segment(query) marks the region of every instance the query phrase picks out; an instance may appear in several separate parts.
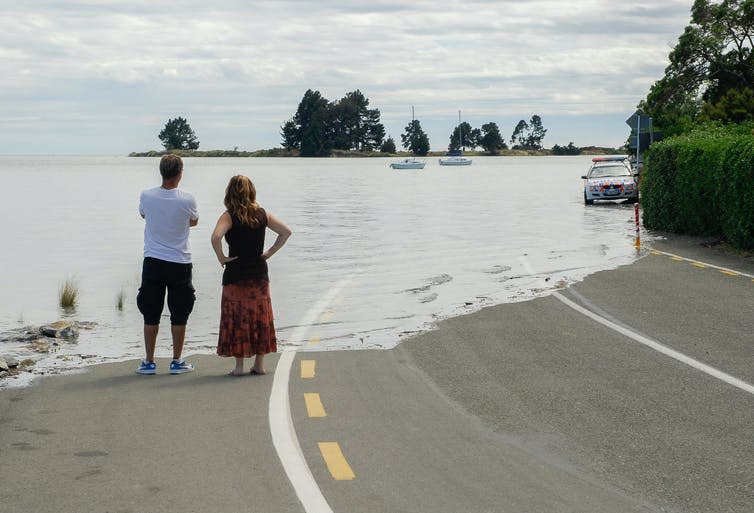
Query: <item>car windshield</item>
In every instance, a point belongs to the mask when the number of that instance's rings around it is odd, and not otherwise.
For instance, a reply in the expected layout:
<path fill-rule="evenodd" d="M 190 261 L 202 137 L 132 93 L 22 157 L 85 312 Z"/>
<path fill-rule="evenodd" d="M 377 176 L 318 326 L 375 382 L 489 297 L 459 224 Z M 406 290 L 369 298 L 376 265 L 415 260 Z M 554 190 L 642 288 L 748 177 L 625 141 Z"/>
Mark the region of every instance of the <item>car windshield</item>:
<path fill-rule="evenodd" d="M 626 166 L 622 165 L 610 165 L 606 166 L 602 166 L 594 167 L 590 172 L 589 177 L 592 178 L 611 177 L 622 176 L 631 176 L 631 172 Z"/>

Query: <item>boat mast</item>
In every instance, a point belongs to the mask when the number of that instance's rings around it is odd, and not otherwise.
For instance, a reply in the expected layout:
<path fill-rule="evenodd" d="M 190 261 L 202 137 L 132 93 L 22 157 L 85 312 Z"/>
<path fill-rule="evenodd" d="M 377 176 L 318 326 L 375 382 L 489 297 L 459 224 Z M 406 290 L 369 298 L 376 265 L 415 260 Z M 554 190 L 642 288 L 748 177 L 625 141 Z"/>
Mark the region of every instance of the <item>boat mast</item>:
<path fill-rule="evenodd" d="M 461 118 L 461 113 L 460 108 L 458 112 L 459 120 L 459 150 L 463 151 L 462 150 L 462 137 Z"/>

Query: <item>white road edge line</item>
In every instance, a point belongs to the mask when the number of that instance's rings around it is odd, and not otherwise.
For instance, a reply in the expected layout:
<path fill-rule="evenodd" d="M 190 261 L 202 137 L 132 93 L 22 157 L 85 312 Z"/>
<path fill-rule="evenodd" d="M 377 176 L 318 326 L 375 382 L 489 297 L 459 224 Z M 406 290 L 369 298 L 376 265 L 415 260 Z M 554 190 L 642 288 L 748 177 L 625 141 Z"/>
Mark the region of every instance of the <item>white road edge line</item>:
<path fill-rule="evenodd" d="M 290 371 L 294 360 L 297 348 L 288 346 L 282 352 L 275 370 L 269 403 L 269 423 L 274 447 L 299 500 L 307 513 L 333 513 L 315 480 L 304 458 L 292 420 L 290 405 L 289 388 Z M 337 294 L 351 281 L 350 277 L 339 281 L 324 294 L 317 303 L 308 310 L 299 326 L 292 334 L 292 340 L 304 340 L 313 323 L 329 305 Z"/>
<path fill-rule="evenodd" d="M 709 263 L 688 258 L 678 255 L 662 251 L 656 250 L 651 250 L 657 253 L 667 256 L 676 258 L 681 259 L 688 262 L 703 265 L 715 269 L 747 277 L 754 279 L 754 275 L 732 269 L 727 268 L 714 265 Z"/>
<path fill-rule="evenodd" d="M 696 369 L 744 391 L 754 395 L 754 386 L 746 382 L 670 348 L 653 340 L 643 336 L 608 320 L 573 302 L 558 292 L 553 292 L 553 295 L 560 301 L 572 309 L 613 330 L 629 338 L 691 367 Z M 527 260 L 522 259 L 525 266 L 529 272 L 534 273 Z"/>

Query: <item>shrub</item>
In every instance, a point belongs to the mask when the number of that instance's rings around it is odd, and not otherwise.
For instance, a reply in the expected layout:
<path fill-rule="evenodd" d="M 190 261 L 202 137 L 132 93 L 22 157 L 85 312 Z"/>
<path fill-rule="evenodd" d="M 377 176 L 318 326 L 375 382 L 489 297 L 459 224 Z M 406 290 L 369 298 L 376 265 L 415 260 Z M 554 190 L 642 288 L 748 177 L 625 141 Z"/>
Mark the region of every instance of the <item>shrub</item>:
<path fill-rule="evenodd" d="M 647 165 L 641 183 L 642 201 L 644 208 L 644 223 L 647 228 L 694 235 L 715 235 L 722 236 L 735 246 L 742 249 L 754 249 L 754 138 L 750 125 L 734 126 L 707 125 L 691 133 L 670 138 L 653 145 L 647 156 Z"/>
<path fill-rule="evenodd" d="M 736 247 L 743 249 L 754 249 L 754 137 L 750 136 L 744 139 L 740 138 L 723 153 L 721 160 L 722 173 L 721 180 L 725 186 L 719 187 L 721 191 L 719 201 L 720 207 L 722 232 L 728 241 Z"/>

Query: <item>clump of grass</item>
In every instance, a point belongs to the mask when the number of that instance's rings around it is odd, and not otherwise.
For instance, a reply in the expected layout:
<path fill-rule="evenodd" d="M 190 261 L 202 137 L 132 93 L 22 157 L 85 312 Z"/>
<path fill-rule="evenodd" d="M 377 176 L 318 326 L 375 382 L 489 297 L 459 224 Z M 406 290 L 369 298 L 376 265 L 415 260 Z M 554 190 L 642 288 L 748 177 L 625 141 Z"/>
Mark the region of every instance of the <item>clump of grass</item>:
<path fill-rule="evenodd" d="M 122 288 L 117 295 L 116 298 L 116 306 L 119 311 L 122 311 L 124 307 L 126 295 L 124 290 Z"/>
<path fill-rule="evenodd" d="M 71 309 L 75 308 L 78 298 L 79 291 L 77 286 L 74 281 L 69 278 L 68 277 L 59 289 L 59 303 L 62 308 L 67 309 Z"/>

